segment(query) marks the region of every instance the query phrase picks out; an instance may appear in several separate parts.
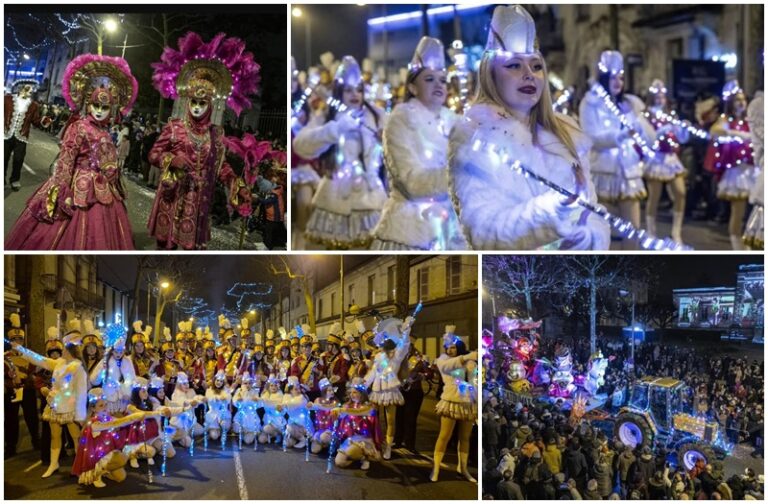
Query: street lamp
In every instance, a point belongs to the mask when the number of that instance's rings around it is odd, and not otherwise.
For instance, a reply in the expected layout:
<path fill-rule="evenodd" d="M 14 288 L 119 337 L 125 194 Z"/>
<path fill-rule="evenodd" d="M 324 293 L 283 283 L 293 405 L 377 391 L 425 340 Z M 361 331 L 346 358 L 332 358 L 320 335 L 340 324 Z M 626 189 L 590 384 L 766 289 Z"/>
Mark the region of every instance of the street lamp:
<path fill-rule="evenodd" d="M 161 282 L 160 286 L 162 289 L 166 289 L 170 286 L 169 282 L 165 281 Z"/>
<path fill-rule="evenodd" d="M 308 69 L 312 63 L 311 32 L 311 20 L 309 16 L 304 16 L 304 11 L 299 7 L 297 6 L 292 9 L 292 16 L 297 19 L 304 18 L 305 34 L 305 40 L 306 62 L 305 64 Z"/>
<path fill-rule="evenodd" d="M 340 296 L 341 310 L 340 317 L 341 329 L 343 332 L 344 326 L 344 321 L 345 323 L 344 316 L 344 255 L 339 255 L 340 263 Z"/>
<path fill-rule="evenodd" d="M 110 33 L 114 33 L 118 29 L 118 25 L 116 21 L 114 19 L 108 18 L 110 19 L 105 20 L 103 24 L 106 31 Z"/>
<path fill-rule="evenodd" d="M 26 53 L 23 54 L 23 59 L 25 60 L 29 60 L 30 58 L 30 56 Z"/>
<path fill-rule="evenodd" d="M 620 288 L 619 293 L 623 298 L 631 295 L 632 308 L 631 309 L 631 347 L 630 363 L 632 372 L 634 375 L 635 366 L 634 362 L 635 344 L 635 339 L 634 335 L 635 331 L 635 313 L 636 297 L 634 289 L 631 292 Z"/>

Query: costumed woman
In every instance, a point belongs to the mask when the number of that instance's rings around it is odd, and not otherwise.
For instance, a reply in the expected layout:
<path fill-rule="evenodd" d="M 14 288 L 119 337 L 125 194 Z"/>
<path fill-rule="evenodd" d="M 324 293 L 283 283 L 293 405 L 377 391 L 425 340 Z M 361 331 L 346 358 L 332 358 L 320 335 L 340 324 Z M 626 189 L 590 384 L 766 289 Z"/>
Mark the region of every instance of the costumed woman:
<path fill-rule="evenodd" d="M 102 388 L 93 388 L 88 393 L 89 402 L 92 406 L 91 416 L 83 430 L 82 435 L 78 443 L 77 452 L 72 469 L 72 474 L 78 477 L 78 483 L 82 485 L 92 485 L 98 488 L 102 488 L 106 486 L 102 478 L 105 477 L 116 482 L 122 482 L 128 477 L 124 467 L 129 459 L 122 451 L 126 443 L 126 428 L 135 422 L 140 422 L 154 413 L 143 411 L 139 411 L 130 415 L 119 418 L 112 417 L 108 410 L 107 401 L 102 395 Z"/>
<path fill-rule="evenodd" d="M 503 165 L 497 153 L 490 152 L 491 147 L 502 148 L 509 161 L 519 160 L 525 167 L 593 203 L 597 201 L 590 179 L 588 154 L 590 142 L 571 118 L 553 112 L 545 61 L 539 51 L 535 35 L 535 24 L 529 13 L 519 6 L 495 8 L 485 49 L 479 68 L 477 94 L 471 109 L 452 131 L 449 143 L 450 189 L 462 229 L 473 249 L 607 249 L 609 237 L 607 226 L 602 219 L 581 208 L 575 201 Z"/>
<path fill-rule="evenodd" d="M 667 90 L 663 81 L 655 78 L 648 90 L 647 101 L 648 108 L 644 115 L 656 131 L 656 140 L 654 145 L 657 155 L 646 163 L 644 176 L 648 187 L 648 198 L 645 209 L 646 229 L 650 234 L 657 236 L 656 227 L 656 220 L 658 205 L 664 185 L 668 184 L 673 202 L 673 218 L 670 236 L 675 242 L 682 243 L 682 228 L 685 210 L 686 194 L 685 176 L 686 171 L 679 157 L 681 143 L 687 143 L 690 135 L 685 123 L 676 125 L 671 121 L 677 117 L 669 105 Z"/>
<path fill-rule="evenodd" d="M 154 456 L 162 451 L 164 440 L 161 425 L 160 416 L 167 417 L 176 416 L 184 412 L 184 408 L 164 406 L 159 400 L 151 396 L 149 390 L 150 382 L 142 377 L 137 377 L 133 384 L 130 403 L 127 408 L 128 416 L 141 412 L 154 412 L 156 416 L 147 416 L 142 420 L 131 424 L 126 432 L 123 453 L 128 457 L 130 466 L 134 468 L 139 468 L 138 458 L 146 458 L 149 465 L 154 465 Z M 166 456 L 172 459 L 175 455 L 175 450 L 169 442 L 166 447 Z"/>
<path fill-rule="evenodd" d="M 752 250 L 762 250 L 764 246 L 764 155 L 764 96 L 762 91 L 758 91 L 748 107 L 747 120 L 750 126 L 750 131 L 752 138 L 754 164 L 758 172 L 757 178 L 750 195 L 750 203 L 754 205 L 746 225 L 743 237 L 745 245 Z"/>
<path fill-rule="evenodd" d="M 241 385 L 235 393 L 232 400 L 232 404 L 238 409 L 233 419 L 233 431 L 242 437 L 244 443 L 249 444 L 254 443 L 257 436 L 261 430 L 261 420 L 256 410 L 260 407 L 259 389 L 254 387 L 254 380 L 249 372 L 247 371 L 241 375 Z"/>
<path fill-rule="evenodd" d="M 231 426 L 232 415 L 230 410 L 231 398 L 231 394 L 227 384 L 226 375 L 223 370 L 219 370 L 215 376 L 213 382 L 213 386 L 208 389 L 205 394 L 205 398 L 208 408 L 205 418 L 205 427 L 208 431 L 209 438 L 216 441 L 221 435 L 226 436 Z"/>
<path fill-rule="evenodd" d="M 59 458 L 62 448 L 62 431 L 65 427 L 74 441 L 80 437 L 79 423 L 86 421 L 87 407 L 88 378 L 81 362 L 80 345 L 82 336 L 78 320 L 68 322 L 68 331 L 63 339 L 64 349 L 61 358 L 55 359 L 44 357 L 12 341 L 11 347 L 22 355 L 25 360 L 37 366 L 52 372 L 52 385 L 47 397 L 47 405 L 42 416 L 43 420 L 49 422 L 51 435 L 50 465 L 41 477 L 47 478 L 59 470 Z"/>
<path fill-rule="evenodd" d="M 65 127 L 58 157 L 54 164 L 53 175 L 27 200 L 26 207 L 6 238 L 6 250 L 98 250 L 133 249 L 133 237 L 124 201 L 125 197 L 117 162 L 117 151 L 108 130 L 110 124 L 129 112 L 137 96 L 138 86 L 126 62 L 123 58 L 85 54 L 75 58 L 67 65 L 62 81 L 62 93 L 69 107 L 80 116 Z"/>
<path fill-rule="evenodd" d="M 130 358 L 125 355 L 125 341 L 124 336 L 116 341 L 112 347 L 106 349 L 104 357 L 90 374 L 90 385 L 102 387 L 108 410 L 112 414 L 123 414 L 130 398 L 131 386 L 136 376 L 133 364 Z M 84 324 L 86 328 L 93 325 L 90 320 L 85 320 Z"/>
<path fill-rule="evenodd" d="M 405 101 L 395 107 L 384 129 L 383 142 L 390 192 L 379 222 L 371 248 L 378 250 L 430 250 L 467 249 L 468 245 L 458 225 L 458 220 L 448 193 L 448 137 L 459 116 L 444 106 L 447 96 L 447 76 L 443 44 L 436 38 L 422 37 L 408 67 Z"/>
<path fill-rule="evenodd" d="M 198 423 L 194 411 L 187 408 L 194 408 L 205 401 L 205 398 L 201 395 L 196 394 L 194 390 L 190 388 L 188 376 L 184 372 L 180 372 L 177 376 L 175 388 L 171 397 L 171 401 L 170 405 L 177 408 L 183 408 L 184 412 L 171 419 L 170 425 L 176 429 L 173 440 L 178 441 L 181 446 L 188 449 L 194 441 L 194 437 L 204 434 L 204 427 Z"/>
<path fill-rule="evenodd" d="M 468 352 L 465 343 L 457 336 L 451 332 L 446 332 L 443 343 L 444 351 L 435 362 L 443 380 L 443 390 L 440 400 L 436 406 L 436 411 L 440 417 L 440 432 L 435 446 L 434 457 L 434 467 L 430 478 L 433 482 L 438 480 L 441 463 L 455 427 L 458 425 L 458 455 L 459 463 L 456 471 L 470 482 L 477 482 L 470 474 L 468 466 L 471 433 L 477 418 L 477 351 Z"/>
<path fill-rule="evenodd" d="M 364 380 L 367 386 L 371 389 L 370 400 L 377 407 L 384 410 L 387 425 L 386 430 L 385 441 L 382 447 L 382 457 L 386 460 L 391 459 L 391 450 L 395 435 L 396 423 L 396 407 L 404 405 L 404 399 L 400 390 L 402 384 L 398 375 L 401 364 L 406 356 L 410 345 L 409 336 L 412 325 L 415 319 L 409 316 L 405 321 L 395 318 L 386 319 L 379 322 L 375 330 L 377 339 L 381 342 L 381 352 L 376 355 L 369 371 Z"/>
<path fill-rule="evenodd" d="M 292 240 L 292 250 L 301 250 L 307 248 L 304 236 L 307 222 L 311 213 L 311 202 L 316 189 L 320 181 L 320 177 L 310 161 L 300 157 L 292 148 L 291 153 L 291 194 L 293 201 L 292 209 L 294 213 Z M 292 113 L 291 126 L 291 143 L 301 129 L 308 123 L 310 115 L 310 107 L 306 100 L 299 107 L 303 94 L 299 81 L 299 73 L 296 67 L 295 57 L 291 56 L 292 71 L 291 88 L 291 98 L 292 108 L 299 108 Z"/>
<path fill-rule="evenodd" d="M 178 40 L 179 51 L 166 46 L 159 62 L 153 64 L 153 84 L 163 97 L 175 99 L 173 117 L 164 128 L 148 156 L 149 162 L 161 168 L 161 180 L 148 223 L 150 235 L 156 238 L 158 249 L 204 249 L 210 238 L 210 222 L 209 215 L 213 202 L 215 185 L 218 180 L 228 188 L 228 204 L 232 207 L 250 204 L 250 194 L 241 178 L 237 177 L 225 160 L 224 133 L 221 124 L 225 104 L 238 116 L 243 108 L 251 107 L 248 96 L 255 93 L 259 79 L 259 65 L 253 61 L 253 54 L 246 51 L 243 40 L 220 33 L 206 44 L 197 33 L 189 32 Z"/>
<path fill-rule="evenodd" d="M 285 428 L 286 422 L 283 413 L 278 409 L 282 406 L 283 400 L 283 393 L 280 389 L 280 380 L 272 374 L 267 381 L 267 385 L 261 396 L 262 406 L 264 410 L 262 421 L 262 430 L 258 437 L 259 443 L 266 444 L 274 440 L 275 442 L 280 443 L 281 437 Z"/>
<path fill-rule="evenodd" d="M 300 449 L 305 447 L 308 439 L 312 437 L 312 433 L 311 429 L 312 425 L 307 408 L 312 406 L 307 399 L 297 376 L 290 376 L 287 383 L 282 405 L 281 412 L 288 416 L 285 432 L 286 436 L 285 441 L 285 446 L 290 448 L 294 447 Z"/>
<path fill-rule="evenodd" d="M 733 250 L 745 250 L 742 238 L 743 221 L 745 216 L 748 198 L 757 178 L 752 152 L 750 126 L 747 120 L 747 97 L 737 81 L 733 80 L 726 83 L 722 93 L 724 111 L 710 129 L 710 141 L 704 163 L 704 168 L 719 177 L 717 189 L 717 198 L 730 202 L 730 216 L 728 228 Z"/>
<path fill-rule="evenodd" d="M 650 148 L 657 134 L 642 114 L 644 107 L 642 99 L 624 92 L 624 63 L 622 54 L 617 51 L 603 51 L 598 64 L 597 79 L 582 101 L 579 110 L 580 124 L 593 143 L 591 155 L 592 177 L 599 202 L 618 207 L 618 215 L 628 221 L 637 229 L 640 225 L 640 201 L 648 196 L 642 178 L 648 161 L 654 161 L 653 153 L 644 154 L 637 143 L 638 139 Z M 626 120 L 630 128 L 625 127 L 617 114 L 612 111 L 606 102 L 610 102 Z M 601 97 L 597 92 L 606 92 L 606 98 Z M 623 247 L 629 248 L 633 246 L 625 243 Z"/>
<path fill-rule="evenodd" d="M 320 453 L 323 449 L 329 447 L 331 443 L 334 420 L 332 414 L 332 410 L 340 405 L 335 396 L 337 387 L 334 387 L 327 378 L 322 378 L 319 383 L 319 387 L 321 395 L 313 402 L 311 408 L 314 412 L 314 419 L 313 423 L 314 431 L 312 435 L 311 450 L 314 454 Z"/>
<path fill-rule="evenodd" d="M 364 84 L 358 63 L 352 56 L 344 56 L 334 78 L 332 98 L 340 102 L 342 106 L 331 105 L 317 114 L 294 138 L 293 146 L 296 153 L 306 159 L 316 159 L 323 175 L 312 201 L 312 213 L 306 226 L 306 239 L 332 248 L 367 248 L 373 236 L 373 230 L 379 219 L 387 195 L 379 175 L 381 157 L 380 132 L 384 126 L 385 118 L 384 112 L 364 100 L 363 92 Z"/>
<path fill-rule="evenodd" d="M 367 387 L 361 378 L 356 378 L 347 383 L 348 401 L 341 407 L 333 411 L 334 416 L 339 418 L 339 423 L 334 436 L 338 446 L 337 452 L 335 456 L 335 464 L 339 467 L 344 468 L 348 467 L 354 462 L 359 461 L 362 470 L 368 470 L 370 466 L 370 460 L 377 461 L 381 458 L 381 439 L 376 408 L 368 399 Z"/>

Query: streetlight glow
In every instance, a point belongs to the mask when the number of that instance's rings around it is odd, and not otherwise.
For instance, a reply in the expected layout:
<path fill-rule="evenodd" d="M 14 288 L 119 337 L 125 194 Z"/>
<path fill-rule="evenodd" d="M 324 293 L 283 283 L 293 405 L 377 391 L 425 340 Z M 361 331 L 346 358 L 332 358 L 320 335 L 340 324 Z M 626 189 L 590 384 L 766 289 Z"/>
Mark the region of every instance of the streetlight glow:
<path fill-rule="evenodd" d="M 166 289 L 170 286 L 169 282 L 165 281 L 163 281 L 160 285 L 162 289 Z"/>
<path fill-rule="evenodd" d="M 110 19 L 105 20 L 103 24 L 106 31 L 112 33 L 116 32 L 118 28 L 118 24 L 115 20 L 110 18 Z"/>
<path fill-rule="evenodd" d="M 294 7 L 292 10 L 292 16 L 298 18 L 302 17 L 303 13 L 302 9 L 298 7 Z"/>
<path fill-rule="evenodd" d="M 30 56 L 26 53 L 23 54 L 23 59 L 25 60 L 29 60 L 30 58 Z"/>

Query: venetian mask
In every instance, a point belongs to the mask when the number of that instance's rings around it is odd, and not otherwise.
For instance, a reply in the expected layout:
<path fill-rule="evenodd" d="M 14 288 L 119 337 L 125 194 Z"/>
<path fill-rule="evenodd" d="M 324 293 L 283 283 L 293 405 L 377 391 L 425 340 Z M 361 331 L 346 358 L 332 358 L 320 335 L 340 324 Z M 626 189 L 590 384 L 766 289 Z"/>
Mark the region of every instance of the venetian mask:
<path fill-rule="evenodd" d="M 193 118 L 198 119 L 205 115 L 208 109 L 209 105 L 208 101 L 204 100 L 196 99 L 191 99 L 189 103 L 189 111 Z"/>

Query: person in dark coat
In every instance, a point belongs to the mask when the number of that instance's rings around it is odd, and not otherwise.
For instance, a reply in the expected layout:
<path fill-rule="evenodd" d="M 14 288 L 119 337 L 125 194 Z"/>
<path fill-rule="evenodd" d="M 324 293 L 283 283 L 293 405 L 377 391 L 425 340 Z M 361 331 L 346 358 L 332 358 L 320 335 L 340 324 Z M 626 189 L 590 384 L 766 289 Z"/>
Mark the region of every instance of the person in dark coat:
<path fill-rule="evenodd" d="M 500 417 L 494 413 L 496 412 L 490 412 L 484 418 L 482 427 L 483 429 L 483 443 L 488 451 L 490 456 L 497 457 L 498 455 L 498 449 L 499 437 L 501 433 L 501 429 L 498 421 Z"/>
<path fill-rule="evenodd" d="M 574 479 L 577 485 L 577 488 L 581 494 L 585 490 L 586 486 L 588 471 L 588 467 L 586 459 L 580 448 L 580 442 L 574 437 L 565 451 L 563 455 L 563 468 L 567 478 Z"/>
<path fill-rule="evenodd" d="M 502 481 L 497 484 L 496 491 L 496 498 L 502 500 L 525 500 L 522 493 L 521 488 L 518 484 L 513 481 L 513 475 L 511 471 L 505 471 Z"/>

